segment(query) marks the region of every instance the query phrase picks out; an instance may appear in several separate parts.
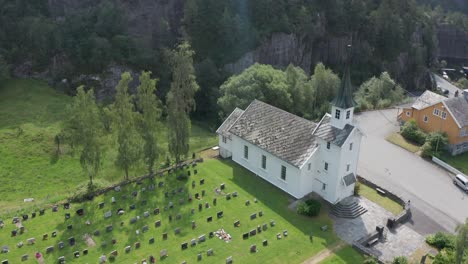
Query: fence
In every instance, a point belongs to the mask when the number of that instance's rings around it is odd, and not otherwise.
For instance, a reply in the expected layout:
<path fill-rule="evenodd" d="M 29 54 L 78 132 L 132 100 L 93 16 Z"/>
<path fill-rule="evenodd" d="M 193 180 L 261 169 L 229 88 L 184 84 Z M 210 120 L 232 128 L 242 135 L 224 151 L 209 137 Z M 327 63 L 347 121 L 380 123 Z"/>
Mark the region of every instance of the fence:
<path fill-rule="evenodd" d="M 458 170 L 450 165 L 439 159 L 435 157 L 432 157 L 432 161 L 442 167 L 451 172 L 455 174 L 464 174 Z"/>

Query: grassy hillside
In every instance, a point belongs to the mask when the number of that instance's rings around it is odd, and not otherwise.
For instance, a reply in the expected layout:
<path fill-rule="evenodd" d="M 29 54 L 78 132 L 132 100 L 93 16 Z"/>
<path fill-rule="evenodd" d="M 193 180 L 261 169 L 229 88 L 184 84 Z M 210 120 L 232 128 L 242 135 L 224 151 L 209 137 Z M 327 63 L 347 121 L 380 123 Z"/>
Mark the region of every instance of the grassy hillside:
<path fill-rule="evenodd" d="M 34 198 L 35 202 L 29 205 L 37 205 L 54 202 L 65 198 L 80 184 L 88 181 L 81 169 L 78 158 L 78 153 L 73 153 L 68 146 L 63 146 L 59 156 L 55 155 L 54 137 L 60 130 L 62 122 L 66 117 L 66 106 L 71 102 L 72 98 L 49 87 L 46 83 L 32 80 L 10 80 L 0 84 L 0 192 L 2 196 L 0 203 L 0 214 L 17 210 L 22 207 L 26 207 L 23 198 Z M 123 179 L 123 173 L 114 166 L 117 148 L 114 135 L 105 138 L 106 152 L 103 160 L 102 169 L 98 178 L 105 182 L 114 182 Z M 195 151 L 218 144 L 215 135 L 194 124 L 192 124 L 192 136 L 190 141 L 191 151 Z M 131 171 L 131 175 L 142 175 L 145 171 L 144 164 L 139 164 Z M 167 148 L 166 131 L 161 131 L 160 141 L 163 148 Z M 166 157 L 162 154 L 161 161 Z"/>

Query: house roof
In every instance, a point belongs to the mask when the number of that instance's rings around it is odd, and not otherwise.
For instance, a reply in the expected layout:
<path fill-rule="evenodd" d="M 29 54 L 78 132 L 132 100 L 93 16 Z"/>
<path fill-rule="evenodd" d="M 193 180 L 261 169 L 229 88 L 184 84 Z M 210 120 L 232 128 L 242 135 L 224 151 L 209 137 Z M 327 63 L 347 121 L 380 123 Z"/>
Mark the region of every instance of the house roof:
<path fill-rule="evenodd" d="M 351 82 L 349 69 L 349 65 L 347 65 L 345 69 L 343 79 L 339 88 L 337 96 L 331 103 L 335 106 L 339 108 L 346 109 L 356 106 L 357 104 L 353 98 L 353 90 Z"/>
<path fill-rule="evenodd" d="M 355 178 L 354 173 L 351 173 L 343 177 L 343 180 L 346 186 L 348 186 L 356 182 L 356 176 Z"/>
<path fill-rule="evenodd" d="M 460 127 L 463 127 L 468 126 L 468 101 L 463 95 L 459 97 L 455 97 L 444 100 L 443 103 L 457 123 Z"/>
<path fill-rule="evenodd" d="M 440 95 L 428 90 L 426 90 L 421 96 L 417 98 L 415 102 L 413 103 L 412 108 L 419 110 L 420 110 L 443 101 L 443 100 L 447 98 L 441 95 Z"/>
<path fill-rule="evenodd" d="M 216 133 L 226 136 L 228 135 L 228 131 L 235 122 L 244 112 L 245 111 L 239 108 L 235 108 L 234 110 L 226 119 L 217 130 Z"/>
<path fill-rule="evenodd" d="M 255 99 L 245 110 L 243 114 L 238 118 L 230 128 L 229 132 L 259 147 L 296 167 L 300 167 L 310 156 L 316 147 L 313 132 L 317 124 Z"/>
<path fill-rule="evenodd" d="M 336 128 L 331 125 L 331 115 L 327 113 L 323 118 L 315 132 L 314 135 L 326 141 L 341 147 L 344 143 L 355 127 L 347 123 L 343 129 Z"/>

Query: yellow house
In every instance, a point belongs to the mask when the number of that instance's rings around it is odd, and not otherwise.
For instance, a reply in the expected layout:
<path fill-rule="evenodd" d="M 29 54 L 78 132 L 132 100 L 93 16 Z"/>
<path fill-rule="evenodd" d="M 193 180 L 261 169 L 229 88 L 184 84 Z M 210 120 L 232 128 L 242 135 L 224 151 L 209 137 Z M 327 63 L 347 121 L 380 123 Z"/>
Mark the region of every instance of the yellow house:
<path fill-rule="evenodd" d="M 427 90 L 409 107 L 404 107 L 402 112 L 398 116 L 398 120 L 404 123 L 410 119 L 414 119 L 419 127 L 426 132 L 435 132 L 439 131 L 447 133 L 449 142 L 449 151 L 452 155 L 456 155 L 468 151 L 468 90 L 465 90 L 459 97 L 447 98 Z"/>

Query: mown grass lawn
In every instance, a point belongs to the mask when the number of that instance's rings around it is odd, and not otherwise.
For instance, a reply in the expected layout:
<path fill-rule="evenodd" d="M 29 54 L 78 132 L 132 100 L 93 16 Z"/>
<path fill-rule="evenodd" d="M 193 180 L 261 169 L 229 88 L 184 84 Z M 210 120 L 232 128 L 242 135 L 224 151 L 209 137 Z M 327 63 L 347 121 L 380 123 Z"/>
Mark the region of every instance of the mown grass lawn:
<path fill-rule="evenodd" d="M 407 150 L 413 153 L 415 153 L 419 151 L 420 150 L 420 146 L 406 140 L 401 134 L 397 133 L 393 133 L 387 137 L 386 140 Z"/>
<path fill-rule="evenodd" d="M 57 157 L 54 136 L 60 131 L 62 122 L 66 117 L 66 106 L 71 103 L 72 98 L 49 87 L 46 83 L 33 80 L 9 80 L 0 84 L 0 195 L 0 213 L 12 212 L 27 206 L 37 206 L 58 201 L 68 197 L 71 191 L 88 180 L 83 173 L 79 163 L 79 153 L 73 153 L 67 145 L 61 147 L 62 154 Z M 120 181 L 123 177 L 123 173 L 115 167 L 114 162 L 117 152 L 117 147 L 114 135 L 109 135 L 103 139 L 106 150 L 103 158 L 102 167 L 99 177 L 103 183 L 110 183 Z M 217 144 L 217 138 L 214 134 L 192 123 L 192 133 L 190 141 L 191 151 L 197 151 Z M 131 175 L 143 175 L 147 168 L 140 162 L 131 171 Z M 166 147 L 166 131 L 162 130 L 159 139 L 164 151 Z M 34 198 L 35 202 L 26 204 L 22 202 L 24 198 Z M 164 153 L 160 159 L 162 163 L 165 159 Z"/>
<path fill-rule="evenodd" d="M 376 190 L 366 185 L 361 183 L 360 186 L 360 190 L 359 194 L 364 197 L 373 202 L 379 205 L 395 215 L 397 215 L 403 211 L 403 207 L 399 204 L 387 197 L 378 194 Z"/>
<path fill-rule="evenodd" d="M 0 259 L 9 259 L 11 263 L 20 263 L 21 255 L 28 254 L 31 259 L 34 253 L 38 251 L 44 254 L 46 263 L 55 263 L 58 257 L 65 256 L 68 262 L 81 263 L 97 263 L 99 256 L 118 250 L 118 255 L 114 263 L 135 263 L 154 255 L 160 263 L 180 263 L 185 260 L 189 263 L 197 262 L 197 254 L 202 253 L 203 263 L 224 263 L 227 257 L 232 256 L 235 263 L 299 263 L 339 241 L 331 229 L 325 232 L 320 230 L 321 225 L 332 225 L 325 209 L 318 217 L 312 218 L 303 217 L 287 208 L 289 196 L 272 185 L 255 176 L 231 161 L 220 161 L 215 159 L 206 161 L 197 165 L 198 174 L 196 175 L 191 167 L 192 175 L 187 181 L 177 181 L 174 174 L 144 180 L 140 185 L 135 183 L 124 187 L 119 193 L 113 190 L 90 201 L 80 204 L 72 204 L 70 211 L 60 207 L 57 213 L 48 208 L 45 214 L 23 222 L 26 229 L 25 233 L 12 238 L 9 232 L 15 228 L 10 219 L 5 219 L 6 225 L 0 232 L 1 243 L 10 247 L 10 253 L 0 255 Z M 222 228 L 232 236 L 232 241 L 227 243 L 217 238 L 208 238 L 209 232 Z M 181 250 L 181 243 L 187 242 L 205 233 L 207 240 L 185 250 Z M 267 223 L 268 229 L 243 241 L 242 234 Z M 357 258 L 351 250 L 337 252 L 337 258 L 351 261 Z M 26 240 L 32 237 L 36 238 L 36 244 L 17 248 L 16 244 L 21 241 L 26 244 Z M 200 200 L 187 201 L 188 195 L 202 194 L 202 189 L 207 192 Z M 72 254 L 85 248 L 89 250 L 88 255 L 75 259 Z M 88 245 L 82 237 L 91 233 L 95 246 Z M 165 260 L 159 261 L 159 254 L 162 249 L 167 249 L 169 255 Z M 238 197 L 227 200 L 224 194 L 238 192 Z M 250 215 L 261 211 L 264 215 L 251 221 Z M 210 203 L 211 208 L 198 210 L 198 204 Z M 277 239 L 276 234 L 288 230 L 288 236 Z M 74 246 L 67 245 L 69 237 L 74 237 L 77 242 Z M 221 194 L 215 191 L 224 182 L 226 189 Z M 149 228 L 148 232 L 136 234 L 136 230 L 141 230 L 146 224 Z M 54 252 L 46 255 L 45 250 L 49 246 L 55 246 Z M 80 217 L 74 211 L 83 207 L 85 215 Z M 257 245 L 258 253 L 250 253 L 251 244 Z M 60 240 L 67 244 L 64 249 L 58 249 L 57 245 Z M 115 214 L 120 207 L 127 212 L 121 216 Z M 173 209 L 164 210 L 171 200 L 175 205 Z M 111 211 L 113 215 L 109 218 L 105 219 L 103 214 L 107 211 Z M 134 224 L 130 224 L 130 219 L 137 216 L 141 218 Z M 218 220 L 215 214 L 223 210 L 224 216 Z M 206 252 L 210 248 L 214 250 L 214 256 L 207 256 Z M 130 253 L 125 253 L 124 248 L 129 245 L 133 247 Z M 152 214 L 154 208 L 160 208 L 161 213 L 157 215 Z M 168 232 L 168 240 L 162 240 L 162 232 Z M 155 220 L 161 220 L 161 227 L 156 228 L 154 224 Z M 113 224 L 113 231 L 106 232 L 105 227 Z M 237 228 L 232 225 L 237 219 L 242 224 Z M 182 188 L 183 192 L 172 195 L 172 191 Z M 181 233 L 175 236 L 174 229 L 181 227 Z M 48 240 L 41 240 L 44 233 L 50 234 Z M 314 242 L 309 241 L 309 233 L 314 233 Z M 156 184 L 156 190 L 149 191 L 150 184 Z M 197 228 L 192 230 L 191 221 L 196 221 Z M 96 229 L 102 231 L 99 236 L 92 235 Z M 65 220 L 64 213 L 70 213 L 72 218 Z M 141 248 L 135 249 L 134 244 L 141 241 Z M 99 202 L 105 202 L 104 209 L 99 209 Z M 148 244 L 151 237 L 155 238 L 155 244 Z M 151 215 L 145 219 L 144 211 L 149 211 Z M 206 220 L 210 215 L 214 220 L 209 224 Z M 57 237 L 51 237 L 51 232 L 57 230 Z M 110 197 L 115 197 L 117 202 L 112 205 Z M 268 246 L 261 245 L 264 239 L 268 240 Z M 131 204 L 136 206 L 136 210 L 128 210 Z M 164 188 L 157 187 L 159 182 L 164 182 Z M 135 199 L 131 194 L 134 191 L 139 191 Z M 200 179 L 205 179 L 205 185 L 200 185 Z M 217 198 L 217 205 L 213 206 L 213 198 Z M 181 214 L 181 220 L 175 220 L 177 214 Z M 197 185 L 192 189 L 192 179 Z M 179 199 L 183 200 L 185 204 L 179 205 Z M 247 200 L 252 203 L 248 206 L 244 205 Z M 72 225 L 72 230 L 67 230 L 67 225 Z M 165 192 L 169 192 L 169 197 L 165 198 Z M 169 215 L 173 216 L 172 222 L 169 221 Z M 269 226 L 273 219 L 275 226 Z M 336 262 L 340 263 L 360 263 L 358 262 Z M 107 242 L 106 247 L 102 246 L 102 242 Z M 195 209 L 195 214 L 191 213 L 191 208 Z M 114 238 L 117 244 L 111 243 Z M 141 204 L 146 199 L 146 205 Z M 90 226 L 84 223 L 90 221 Z M 255 197 L 259 202 L 254 202 Z"/>
<path fill-rule="evenodd" d="M 330 256 L 321 262 L 319 263 L 322 264 L 358 264 L 363 263 L 364 259 L 365 259 L 364 256 L 352 248 L 353 247 L 349 245 L 340 249 L 333 254 L 335 255 Z"/>
<path fill-rule="evenodd" d="M 447 153 L 448 152 L 444 152 L 438 155 L 437 156 L 437 157 L 450 165 L 454 167 L 458 170 L 462 172 L 466 175 L 468 175 L 468 152 L 455 156 L 453 156 Z"/>

